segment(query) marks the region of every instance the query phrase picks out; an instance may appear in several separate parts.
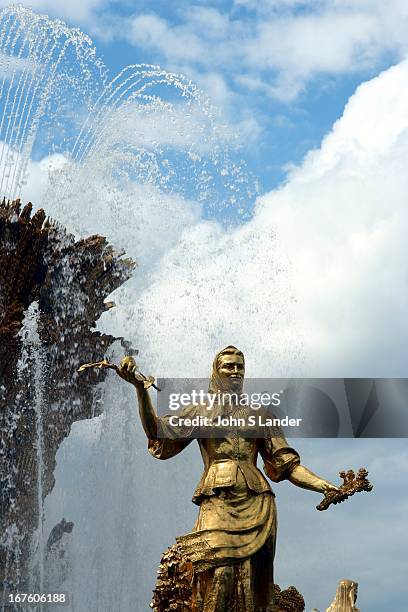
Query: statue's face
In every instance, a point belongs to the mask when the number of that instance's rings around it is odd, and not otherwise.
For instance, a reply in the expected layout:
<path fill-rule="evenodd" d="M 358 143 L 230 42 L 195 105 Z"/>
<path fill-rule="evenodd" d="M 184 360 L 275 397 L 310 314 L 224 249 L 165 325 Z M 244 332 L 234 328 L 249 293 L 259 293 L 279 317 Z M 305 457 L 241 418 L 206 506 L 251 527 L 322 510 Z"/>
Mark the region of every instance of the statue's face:
<path fill-rule="evenodd" d="M 222 380 L 224 388 L 228 388 L 233 392 L 238 393 L 242 391 L 245 370 L 243 357 L 241 355 L 231 354 L 220 355 L 218 366 L 218 373 Z"/>

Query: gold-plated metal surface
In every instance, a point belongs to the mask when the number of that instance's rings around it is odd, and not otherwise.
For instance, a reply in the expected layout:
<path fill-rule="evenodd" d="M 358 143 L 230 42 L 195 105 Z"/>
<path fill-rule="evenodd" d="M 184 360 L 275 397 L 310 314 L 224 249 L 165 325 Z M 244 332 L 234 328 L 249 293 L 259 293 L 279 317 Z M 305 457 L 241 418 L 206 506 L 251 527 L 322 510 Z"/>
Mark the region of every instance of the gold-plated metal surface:
<path fill-rule="evenodd" d="M 150 606 L 154 612 L 191 612 L 197 609 L 194 603 L 192 586 L 194 578 L 193 564 L 184 556 L 177 542 L 163 553 L 160 563 L 157 580 Z M 270 608 L 271 612 L 305 612 L 305 599 L 293 585 L 283 590 L 278 585 L 274 583 L 275 605 Z M 237 608 L 234 600 L 235 596 L 230 601 L 230 610 L 236 610 Z M 239 612 L 246 612 L 246 608 L 241 608 Z"/>
<path fill-rule="evenodd" d="M 345 579 L 339 581 L 335 597 L 331 605 L 327 608 L 326 612 L 359 612 L 359 609 L 354 604 L 356 603 L 358 590 L 358 583 L 354 581 Z"/>
<path fill-rule="evenodd" d="M 109 362 L 106 358 L 98 362 L 81 364 L 77 371 L 82 372 L 90 368 L 105 369 L 112 369 L 118 373 L 118 375 L 127 380 L 128 379 L 125 373 L 125 366 L 127 367 L 130 365 L 133 377 L 137 380 L 143 383 L 144 389 L 148 389 L 151 387 L 155 388 L 158 392 L 162 390 L 155 385 L 155 378 L 152 376 L 146 376 L 139 371 L 136 363 L 132 357 L 125 357 L 122 361 L 120 366 Z"/>
<path fill-rule="evenodd" d="M 339 472 L 340 477 L 343 479 L 343 484 L 340 486 L 338 491 L 328 491 L 325 496 L 322 502 L 316 506 L 317 510 L 324 511 L 332 504 L 337 504 L 342 502 L 358 492 L 364 491 L 369 492 L 373 489 L 373 485 L 367 480 L 368 472 L 365 468 L 360 468 L 356 475 L 353 470 L 343 471 Z"/>
<path fill-rule="evenodd" d="M 257 466 L 257 456 L 261 456 L 264 462 L 264 472 L 274 483 L 286 479 L 299 487 L 322 493 L 326 500 L 330 494 L 345 495 L 338 487 L 301 465 L 299 455 L 287 442 L 281 430 L 275 427 L 265 427 L 262 438 L 245 438 L 238 428 L 230 434 L 226 432 L 222 438 L 197 438 L 205 469 L 192 499 L 200 507 L 197 520 L 191 532 L 177 539 L 177 550 L 183 561 L 182 566 L 189 563 L 192 571 L 190 611 L 199 612 L 274 612 L 278 610 L 273 578 L 273 567 L 276 537 L 276 512 L 274 495 L 269 484 Z M 181 437 L 172 424 L 171 416 L 158 417 L 144 383 L 137 374 L 133 358 L 125 357 L 116 371 L 125 380 L 134 385 L 137 391 L 140 418 L 148 439 L 148 451 L 157 459 L 168 459 L 176 455 L 189 445 L 195 435 Z M 245 370 L 244 354 L 235 347 L 229 346 L 215 355 L 209 386 L 209 393 L 242 393 Z M 179 416 L 189 418 L 206 415 L 206 405 L 190 405 L 180 410 Z M 160 599 L 155 601 L 155 609 L 162 611 L 169 609 Z M 237 406 L 217 406 L 218 410 L 234 410 Z"/>

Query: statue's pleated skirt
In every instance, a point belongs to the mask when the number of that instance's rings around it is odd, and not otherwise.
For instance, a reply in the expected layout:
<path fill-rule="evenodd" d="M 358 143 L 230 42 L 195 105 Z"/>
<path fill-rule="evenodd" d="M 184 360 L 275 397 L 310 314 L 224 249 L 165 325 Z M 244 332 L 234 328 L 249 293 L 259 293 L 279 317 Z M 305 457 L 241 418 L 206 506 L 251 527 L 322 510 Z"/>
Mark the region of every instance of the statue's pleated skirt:
<path fill-rule="evenodd" d="M 193 532 L 176 539 L 194 565 L 193 612 L 269 612 L 273 610 L 274 597 L 273 580 L 273 563 L 276 535 L 276 511 L 274 499 L 271 493 L 255 494 L 248 489 L 243 474 L 239 471 L 236 486 L 224 489 L 217 495 L 203 499 Z"/>

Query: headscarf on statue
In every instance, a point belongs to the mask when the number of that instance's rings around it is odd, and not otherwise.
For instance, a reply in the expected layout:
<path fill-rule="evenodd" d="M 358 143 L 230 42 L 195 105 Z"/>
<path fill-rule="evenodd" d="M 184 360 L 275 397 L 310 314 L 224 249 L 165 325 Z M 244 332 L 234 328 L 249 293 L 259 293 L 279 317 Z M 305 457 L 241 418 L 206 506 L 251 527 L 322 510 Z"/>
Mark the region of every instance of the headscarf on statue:
<path fill-rule="evenodd" d="M 219 361 L 222 355 L 232 354 L 241 356 L 243 360 L 245 367 L 245 359 L 243 353 L 238 349 L 235 346 L 229 345 L 218 352 L 215 357 L 213 363 L 211 376 L 209 381 L 209 385 L 208 392 L 215 394 L 219 392 L 223 393 L 227 393 L 230 389 L 223 384 L 222 378 L 219 374 L 218 370 L 219 366 Z"/>

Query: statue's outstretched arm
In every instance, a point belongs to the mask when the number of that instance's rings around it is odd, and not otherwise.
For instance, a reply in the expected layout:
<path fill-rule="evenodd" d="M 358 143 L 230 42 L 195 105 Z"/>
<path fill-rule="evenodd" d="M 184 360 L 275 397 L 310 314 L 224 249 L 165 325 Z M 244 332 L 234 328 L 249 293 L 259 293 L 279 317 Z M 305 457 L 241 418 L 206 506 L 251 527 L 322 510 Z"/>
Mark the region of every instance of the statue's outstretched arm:
<path fill-rule="evenodd" d="M 277 427 L 273 427 L 265 430 L 265 438 L 258 441 L 258 448 L 265 462 L 264 469 L 269 478 L 275 482 L 287 479 L 298 487 L 323 493 L 339 490 L 336 486 L 324 479 L 318 476 L 302 465 L 299 454 L 294 448 L 290 447 L 281 428 Z"/>
<path fill-rule="evenodd" d="M 149 439 L 157 439 L 158 423 L 158 418 L 154 408 L 148 391 L 145 387 L 145 382 L 138 374 L 136 363 L 133 358 L 128 356 L 122 359 L 120 366 L 117 371 L 120 377 L 133 385 L 136 389 L 138 399 L 139 413 L 143 428 L 146 434 Z"/>
<path fill-rule="evenodd" d="M 335 485 L 315 474 L 307 468 L 301 465 L 297 465 L 292 469 L 288 478 L 292 483 L 299 487 L 306 489 L 311 490 L 325 494 L 327 492 L 340 490 Z"/>

